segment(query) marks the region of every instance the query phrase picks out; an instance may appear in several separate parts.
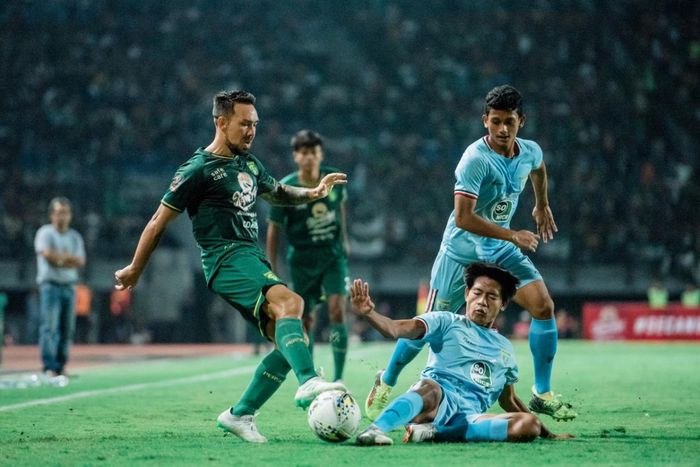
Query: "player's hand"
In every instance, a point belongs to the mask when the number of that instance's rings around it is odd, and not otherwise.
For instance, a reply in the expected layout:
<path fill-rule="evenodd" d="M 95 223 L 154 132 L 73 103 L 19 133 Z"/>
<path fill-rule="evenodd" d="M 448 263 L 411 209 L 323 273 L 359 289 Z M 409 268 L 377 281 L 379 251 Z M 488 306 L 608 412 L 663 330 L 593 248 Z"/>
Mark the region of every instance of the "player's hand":
<path fill-rule="evenodd" d="M 541 207 L 535 206 L 532 212 L 532 215 L 536 224 L 538 233 L 541 237 L 544 243 L 546 243 L 554 238 L 554 233 L 559 231 L 554 221 L 552 212 L 549 206 Z"/>
<path fill-rule="evenodd" d="M 333 186 L 340 184 L 347 184 L 347 175 L 343 173 L 330 173 L 323 177 L 318 186 L 313 190 L 315 192 L 313 194 L 315 199 L 320 199 L 326 197 L 330 192 Z"/>
<path fill-rule="evenodd" d="M 514 233 L 511 239 L 512 243 L 513 243 L 521 249 L 533 252 L 535 252 L 538 246 L 540 236 L 530 231 L 526 230 L 521 230 Z"/>
<path fill-rule="evenodd" d="M 352 306 L 356 313 L 364 316 L 369 314 L 376 308 L 369 294 L 369 284 L 359 279 L 355 279 L 350 288 L 350 297 Z"/>
<path fill-rule="evenodd" d="M 131 265 L 126 267 L 115 272 L 114 276 L 115 280 L 115 289 L 119 290 L 128 289 L 132 289 L 136 284 L 140 276 L 140 272 L 135 270 Z"/>

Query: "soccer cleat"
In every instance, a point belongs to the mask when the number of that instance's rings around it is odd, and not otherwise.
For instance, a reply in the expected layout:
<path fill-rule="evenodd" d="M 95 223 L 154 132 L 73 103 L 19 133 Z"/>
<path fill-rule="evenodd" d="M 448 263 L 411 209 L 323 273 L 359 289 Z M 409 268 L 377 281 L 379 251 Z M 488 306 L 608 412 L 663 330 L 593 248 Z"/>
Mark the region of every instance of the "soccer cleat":
<path fill-rule="evenodd" d="M 224 431 L 232 434 L 247 442 L 254 443 L 266 443 L 267 439 L 258 432 L 254 417 L 253 415 L 248 415 L 236 416 L 231 414 L 230 409 L 227 409 L 219 415 L 217 419 L 217 426 Z"/>
<path fill-rule="evenodd" d="M 295 395 L 295 400 L 296 406 L 306 409 L 317 396 L 321 393 L 334 390 L 344 391 L 348 392 L 345 386 L 342 382 L 328 382 L 317 376 L 308 380 L 299 387 Z"/>
<path fill-rule="evenodd" d="M 365 413 L 368 418 L 373 421 L 378 417 L 387 406 L 389 402 L 389 400 L 393 387 L 388 385 L 383 382 L 382 378 L 384 371 L 383 369 L 377 373 L 374 384 L 365 401 Z"/>
<path fill-rule="evenodd" d="M 533 412 L 550 416 L 557 421 L 567 421 L 572 420 L 577 417 L 578 414 L 572 409 L 572 405 L 570 403 L 561 401 L 561 395 L 556 395 L 551 392 L 545 397 L 536 393 L 534 386 L 532 389 L 533 395 L 528 405 L 529 409 Z"/>
<path fill-rule="evenodd" d="M 426 423 L 424 424 L 410 424 L 406 426 L 406 432 L 403 439 L 404 444 L 405 443 L 413 442 L 412 443 L 426 442 L 434 440 L 436 432 L 435 426 L 431 423 Z"/>
<path fill-rule="evenodd" d="M 384 446 L 393 444 L 393 440 L 387 436 L 387 435 L 374 425 L 372 424 L 365 430 L 361 434 L 357 436 L 356 443 L 357 445 L 366 446 Z"/>

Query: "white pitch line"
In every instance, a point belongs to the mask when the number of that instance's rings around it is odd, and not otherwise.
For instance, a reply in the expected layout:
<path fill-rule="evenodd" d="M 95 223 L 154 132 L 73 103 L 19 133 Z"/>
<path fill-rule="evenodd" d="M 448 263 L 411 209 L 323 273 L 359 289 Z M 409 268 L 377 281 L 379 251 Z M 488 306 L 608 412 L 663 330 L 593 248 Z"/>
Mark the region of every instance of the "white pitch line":
<path fill-rule="evenodd" d="M 0 412 L 4 412 L 18 410 L 30 407 L 54 404 L 79 399 L 134 391 L 162 387 L 168 387 L 173 385 L 186 384 L 208 381 L 252 373 L 257 368 L 257 364 L 243 367 L 195 376 L 166 380 L 158 382 L 134 384 L 112 388 L 77 392 L 69 395 L 34 400 L 10 405 L 0 406 Z M 360 351 L 352 353 L 351 357 L 360 357 L 371 353 L 376 349 L 367 348 Z"/>
<path fill-rule="evenodd" d="M 254 371 L 257 365 L 254 365 L 212 373 L 151 383 L 143 383 L 117 387 L 114 388 L 83 391 L 63 396 L 33 400 L 21 403 L 3 406 L 0 406 L 0 412 L 17 410 L 29 407 L 54 404 L 72 400 L 104 395 L 117 394 L 127 392 L 181 384 L 187 384 L 208 381 L 233 376 L 250 373 Z"/>

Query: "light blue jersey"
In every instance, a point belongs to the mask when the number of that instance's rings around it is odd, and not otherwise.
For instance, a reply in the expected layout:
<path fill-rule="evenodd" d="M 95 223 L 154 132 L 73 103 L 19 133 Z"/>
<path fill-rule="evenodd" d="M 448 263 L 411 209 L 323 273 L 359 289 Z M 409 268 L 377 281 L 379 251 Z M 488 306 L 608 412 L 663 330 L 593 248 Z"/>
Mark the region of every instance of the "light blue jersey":
<path fill-rule="evenodd" d="M 509 159 L 493 151 L 487 143 L 487 138 L 483 137 L 470 145 L 465 151 L 455 171 L 456 181 L 454 192 L 458 196 L 465 196 L 476 200 L 475 213 L 487 221 L 505 228 L 510 228 L 510 222 L 517 207 L 520 195 L 527 183 L 530 172 L 542 167 L 543 159 L 541 148 L 533 141 L 516 138 L 517 155 Z M 432 268 L 430 285 L 431 289 L 425 311 L 458 311 L 464 303 L 464 267 L 478 261 L 494 263 L 514 274 L 519 280 L 519 288 L 543 278 L 532 262 L 517 246 L 510 242 L 477 235 L 457 227 L 455 221 L 455 212 L 452 211 L 446 226 L 438 254 Z"/>
<path fill-rule="evenodd" d="M 456 195 L 461 195 L 477 200 L 475 212 L 486 220 L 505 228 L 510 228 L 510 222 L 517 207 L 520 194 L 526 185 L 530 172 L 542 166 L 543 156 L 540 146 L 533 141 L 516 138 L 516 148 L 520 151 L 517 155 L 509 159 L 495 152 L 487 143 L 487 138 L 483 137 L 470 145 L 465 151 L 455 171 L 456 182 L 454 191 Z M 477 258 L 482 258 L 493 254 L 507 242 L 477 235 L 458 228 L 455 223 L 455 215 L 454 210 L 450 216 L 444 232 L 441 247 L 451 258 L 464 264 L 472 262 Z"/>
<path fill-rule="evenodd" d="M 427 330 L 421 341 L 430 345 L 428 363 L 422 373 L 422 377 L 434 380 L 441 386 L 446 394 L 455 393 L 459 396 L 459 411 L 469 413 L 484 413 L 497 400 L 505 386 L 518 381 L 518 370 L 514 355 L 512 344 L 495 330 L 477 325 L 464 316 L 449 312 L 438 311 L 424 314 L 416 318 L 425 323 Z"/>

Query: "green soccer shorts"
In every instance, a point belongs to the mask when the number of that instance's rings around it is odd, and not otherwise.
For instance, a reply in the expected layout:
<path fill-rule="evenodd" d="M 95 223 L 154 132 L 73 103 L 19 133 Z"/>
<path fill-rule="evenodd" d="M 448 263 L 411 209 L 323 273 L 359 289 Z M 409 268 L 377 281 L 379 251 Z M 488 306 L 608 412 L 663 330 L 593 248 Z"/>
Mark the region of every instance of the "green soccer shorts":
<path fill-rule="evenodd" d="M 290 276 L 293 290 L 303 298 L 305 303 L 305 313 L 309 312 L 315 305 L 325 297 L 332 295 L 341 295 L 346 296 L 348 292 L 348 265 L 347 258 L 343 255 L 333 254 L 332 250 L 324 248 L 314 248 L 312 249 L 295 249 L 289 259 Z"/>
<path fill-rule="evenodd" d="M 234 252 L 223 259 L 209 284 L 209 288 L 238 310 L 244 318 L 255 326 L 265 339 L 272 340 L 265 332 L 266 327 L 270 319 L 261 309 L 265 299 L 265 294 L 270 287 L 278 284 L 287 285 L 272 272 L 270 265 L 262 252 L 258 248 L 251 247 L 249 248 L 239 248 Z"/>

